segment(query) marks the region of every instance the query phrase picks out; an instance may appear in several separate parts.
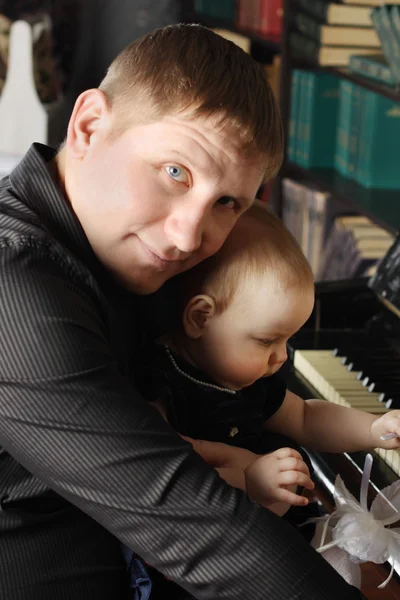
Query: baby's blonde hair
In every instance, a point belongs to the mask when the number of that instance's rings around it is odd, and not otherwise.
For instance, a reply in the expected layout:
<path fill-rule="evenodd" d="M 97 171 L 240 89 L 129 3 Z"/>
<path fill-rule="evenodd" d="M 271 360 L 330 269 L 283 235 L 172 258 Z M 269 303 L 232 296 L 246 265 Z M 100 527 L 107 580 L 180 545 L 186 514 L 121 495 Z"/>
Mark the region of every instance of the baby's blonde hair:
<path fill-rule="evenodd" d="M 240 218 L 224 244 L 216 254 L 177 278 L 178 294 L 182 311 L 191 298 L 199 294 L 209 295 L 215 301 L 217 314 L 221 313 L 229 306 L 236 291 L 250 280 L 254 281 L 278 283 L 284 287 L 296 287 L 302 292 L 314 287 L 314 280 L 311 268 L 298 243 L 279 218 L 263 206 L 258 204 L 253 206 Z"/>

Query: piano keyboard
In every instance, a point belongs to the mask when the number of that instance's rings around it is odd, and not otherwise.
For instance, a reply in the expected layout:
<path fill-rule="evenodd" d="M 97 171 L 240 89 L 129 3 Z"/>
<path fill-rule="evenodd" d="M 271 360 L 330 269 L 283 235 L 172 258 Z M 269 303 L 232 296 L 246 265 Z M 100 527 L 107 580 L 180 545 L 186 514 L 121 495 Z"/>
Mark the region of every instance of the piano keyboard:
<path fill-rule="evenodd" d="M 357 378 L 357 372 L 348 371 L 342 363 L 340 357 L 334 356 L 330 350 L 296 350 L 294 356 L 294 367 L 319 393 L 325 400 L 338 404 L 376 414 L 380 414 L 388 412 L 387 408 L 379 402 L 379 393 L 370 392 Z M 400 477 L 400 450 L 386 450 L 378 448 L 374 450 L 394 472 Z"/>

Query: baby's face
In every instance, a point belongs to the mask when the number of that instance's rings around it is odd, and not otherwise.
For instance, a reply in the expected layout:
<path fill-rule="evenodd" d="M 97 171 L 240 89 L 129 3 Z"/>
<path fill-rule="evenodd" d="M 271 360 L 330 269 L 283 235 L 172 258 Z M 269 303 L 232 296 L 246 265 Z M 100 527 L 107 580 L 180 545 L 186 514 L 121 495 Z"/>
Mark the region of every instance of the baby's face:
<path fill-rule="evenodd" d="M 297 287 L 285 288 L 279 284 L 271 283 L 266 293 L 265 288 L 251 281 L 244 284 L 243 289 L 237 292 L 230 306 L 221 314 L 212 318 L 202 339 L 204 346 L 203 356 L 207 364 L 201 365 L 207 374 L 222 385 L 234 389 L 246 387 L 263 377 L 267 377 L 277 372 L 287 359 L 286 345 L 288 340 L 303 326 L 311 314 L 314 303 L 314 289 L 302 290 Z"/>

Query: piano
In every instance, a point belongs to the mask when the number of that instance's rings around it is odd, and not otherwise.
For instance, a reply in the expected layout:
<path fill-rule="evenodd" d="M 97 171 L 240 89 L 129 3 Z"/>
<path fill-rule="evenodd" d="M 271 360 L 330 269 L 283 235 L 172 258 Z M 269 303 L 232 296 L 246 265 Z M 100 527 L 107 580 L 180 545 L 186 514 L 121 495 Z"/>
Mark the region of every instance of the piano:
<path fill-rule="evenodd" d="M 400 236 L 398 236 L 371 278 L 345 281 L 321 282 L 316 284 L 316 303 L 311 317 L 302 329 L 288 343 L 289 364 L 288 388 L 305 399 L 314 397 L 367 411 L 376 414 L 382 414 L 391 408 L 400 408 L 400 300 Z M 365 451 L 348 454 L 310 453 L 317 482 L 331 498 L 336 474 L 340 474 L 349 490 L 358 499 L 361 479 L 360 469 L 364 467 Z M 381 489 L 400 478 L 400 450 L 384 450 L 378 449 L 373 452 L 374 461 L 369 492 L 370 501 L 376 494 L 376 488 Z"/>

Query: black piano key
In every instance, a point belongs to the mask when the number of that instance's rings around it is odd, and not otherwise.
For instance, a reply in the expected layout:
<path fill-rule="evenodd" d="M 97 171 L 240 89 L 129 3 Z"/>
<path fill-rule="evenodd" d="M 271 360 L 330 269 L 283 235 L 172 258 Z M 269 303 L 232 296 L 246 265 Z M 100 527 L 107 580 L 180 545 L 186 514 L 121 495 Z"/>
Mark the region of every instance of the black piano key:
<path fill-rule="evenodd" d="M 400 393 L 400 380 L 376 380 L 366 385 L 366 386 L 369 391 L 378 393 L 381 392 L 386 392 L 386 390 L 391 389 L 397 392 L 398 396 Z"/>

